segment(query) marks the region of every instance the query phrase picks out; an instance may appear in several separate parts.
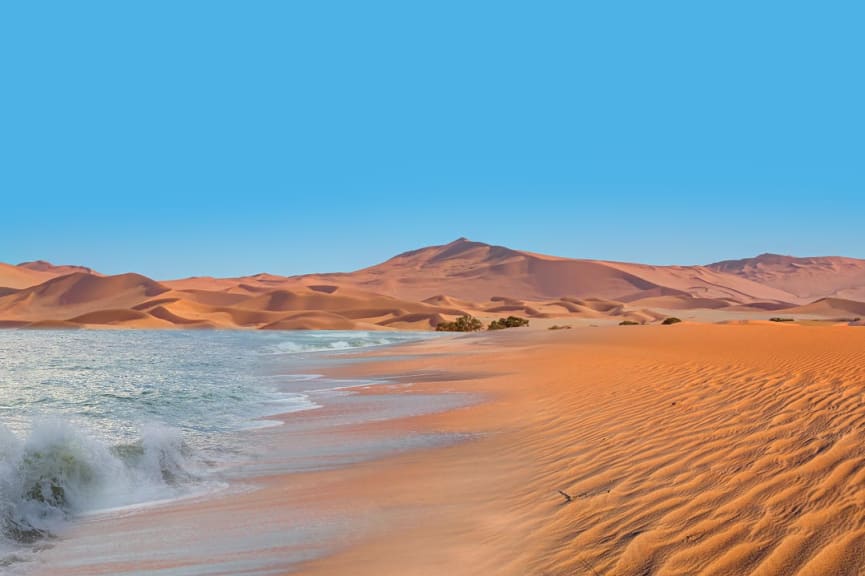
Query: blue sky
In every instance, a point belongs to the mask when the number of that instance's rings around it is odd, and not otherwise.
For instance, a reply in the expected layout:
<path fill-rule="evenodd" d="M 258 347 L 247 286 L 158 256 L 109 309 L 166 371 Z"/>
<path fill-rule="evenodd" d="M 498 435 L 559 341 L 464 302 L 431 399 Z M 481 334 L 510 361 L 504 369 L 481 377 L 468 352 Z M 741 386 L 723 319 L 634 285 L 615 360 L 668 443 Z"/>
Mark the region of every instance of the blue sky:
<path fill-rule="evenodd" d="M 766 252 L 865 256 L 865 126 L 861 3 L 739 2 L 473 2 L 210 2 L 4 2 L 0 12 L 0 261 L 44 260 L 85 264 L 109 273 L 133 270 L 155 277 L 352 270 L 423 245 L 445 243 L 459 236 L 557 255 L 663 263 L 702 263 Z"/>

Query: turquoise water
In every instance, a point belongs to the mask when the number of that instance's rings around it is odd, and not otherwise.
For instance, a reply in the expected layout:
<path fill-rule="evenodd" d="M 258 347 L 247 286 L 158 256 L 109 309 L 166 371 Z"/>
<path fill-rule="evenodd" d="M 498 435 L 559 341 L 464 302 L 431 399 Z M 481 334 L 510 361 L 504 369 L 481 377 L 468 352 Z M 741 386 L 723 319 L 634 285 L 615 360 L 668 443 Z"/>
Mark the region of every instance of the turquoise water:
<path fill-rule="evenodd" d="M 122 331 L 0 331 L 0 567 L 55 532 L 78 514 L 188 495 L 219 487 L 217 470 L 243 455 L 237 432 L 272 422 L 260 420 L 266 415 L 317 408 L 312 387 L 320 391 L 326 383 L 302 373 L 307 361 L 321 351 L 346 351 L 362 347 L 387 345 L 424 338 L 430 334 L 365 332 Z"/>

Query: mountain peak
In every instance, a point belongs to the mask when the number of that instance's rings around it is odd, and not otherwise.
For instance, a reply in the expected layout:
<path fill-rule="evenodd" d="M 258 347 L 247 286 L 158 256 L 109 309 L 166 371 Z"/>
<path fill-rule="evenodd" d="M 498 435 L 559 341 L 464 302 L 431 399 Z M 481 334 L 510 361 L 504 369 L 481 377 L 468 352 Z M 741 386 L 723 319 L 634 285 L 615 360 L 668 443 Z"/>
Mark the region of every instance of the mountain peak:
<path fill-rule="evenodd" d="M 19 268 L 41 272 L 49 272 L 61 274 L 66 274 L 74 272 L 80 272 L 88 274 L 92 274 L 93 270 L 87 267 L 74 265 L 56 265 L 44 260 L 37 260 L 19 263 L 17 266 Z"/>

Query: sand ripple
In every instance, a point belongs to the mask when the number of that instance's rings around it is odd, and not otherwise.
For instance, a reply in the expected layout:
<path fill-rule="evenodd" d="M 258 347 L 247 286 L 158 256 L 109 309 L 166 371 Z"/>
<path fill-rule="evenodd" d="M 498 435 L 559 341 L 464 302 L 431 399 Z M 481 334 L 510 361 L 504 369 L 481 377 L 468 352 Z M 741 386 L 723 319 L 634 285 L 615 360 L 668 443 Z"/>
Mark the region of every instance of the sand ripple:
<path fill-rule="evenodd" d="M 536 485 L 562 488 L 575 499 L 557 506 L 535 536 L 540 547 L 545 539 L 553 544 L 533 561 L 533 573 L 560 574 L 754 575 L 865 574 L 865 338 L 849 329 L 784 330 L 761 327 L 693 327 L 675 333 L 656 330 L 613 342 L 586 343 L 572 356 L 574 375 L 550 388 L 558 392 L 545 399 L 538 420 L 544 422 L 525 445 L 542 453 Z"/>

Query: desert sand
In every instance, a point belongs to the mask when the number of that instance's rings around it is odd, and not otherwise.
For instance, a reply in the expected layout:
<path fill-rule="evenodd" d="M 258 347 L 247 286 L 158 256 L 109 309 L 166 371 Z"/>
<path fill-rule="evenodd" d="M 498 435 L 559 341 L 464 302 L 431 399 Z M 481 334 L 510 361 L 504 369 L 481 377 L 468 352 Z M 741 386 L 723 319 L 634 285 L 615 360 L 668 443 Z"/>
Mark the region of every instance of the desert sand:
<path fill-rule="evenodd" d="M 342 366 L 335 376 L 390 376 L 398 385 L 364 387 L 362 395 L 467 392 L 484 397 L 484 402 L 445 412 L 333 429 L 347 440 L 422 432 L 459 433 L 465 441 L 385 457 L 337 469 L 293 474 L 264 473 L 247 481 L 259 489 L 174 507 L 88 522 L 46 554 L 50 574 L 126 574 L 136 570 L 179 568 L 227 574 L 242 563 L 250 573 L 365 574 L 438 575 L 442 574 L 781 575 L 852 575 L 865 573 L 865 331 L 847 326 L 804 326 L 766 323 L 582 328 L 558 331 L 513 330 L 407 345 L 402 360 L 386 349 L 383 360 Z M 330 553 L 301 564 L 285 560 L 298 550 L 289 536 L 299 523 L 320 527 L 330 522 L 354 528 L 319 540 Z M 104 546 L 106 533 L 125 545 Z"/>
<path fill-rule="evenodd" d="M 387 330 L 394 329 L 427 330 L 466 313 L 476 316 L 486 323 L 501 316 L 516 315 L 536 320 L 535 324 L 548 325 L 548 320 L 581 324 L 651 323 L 690 310 L 689 319 L 720 321 L 748 319 L 766 320 L 780 311 L 807 320 L 860 323 L 865 303 L 865 260 L 835 257 L 809 258 L 763 255 L 753 259 L 723 262 L 705 266 L 662 266 L 561 258 L 460 239 L 448 244 L 406 252 L 375 266 L 351 272 L 284 277 L 265 273 L 235 278 L 194 277 L 161 282 L 135 273 L 105 276 L 81 266 L 55 266 L 41 260 L 13 266 L 0 263 L 0 327 L 63 328 L 201 328 Z"/>
<path fill-rule="evenodd" d="M 721 262 L 709 266 L 712 270 L 736 274 L 744 278 L 791 293 L 801 298 L 810 300 L 828 297 L 857 300 L 865 300 L 865 262 L 858 259 L 839 257 L 819 257 L 801 258 L 772 254 L 763 254 L 754 258 Z"/>

